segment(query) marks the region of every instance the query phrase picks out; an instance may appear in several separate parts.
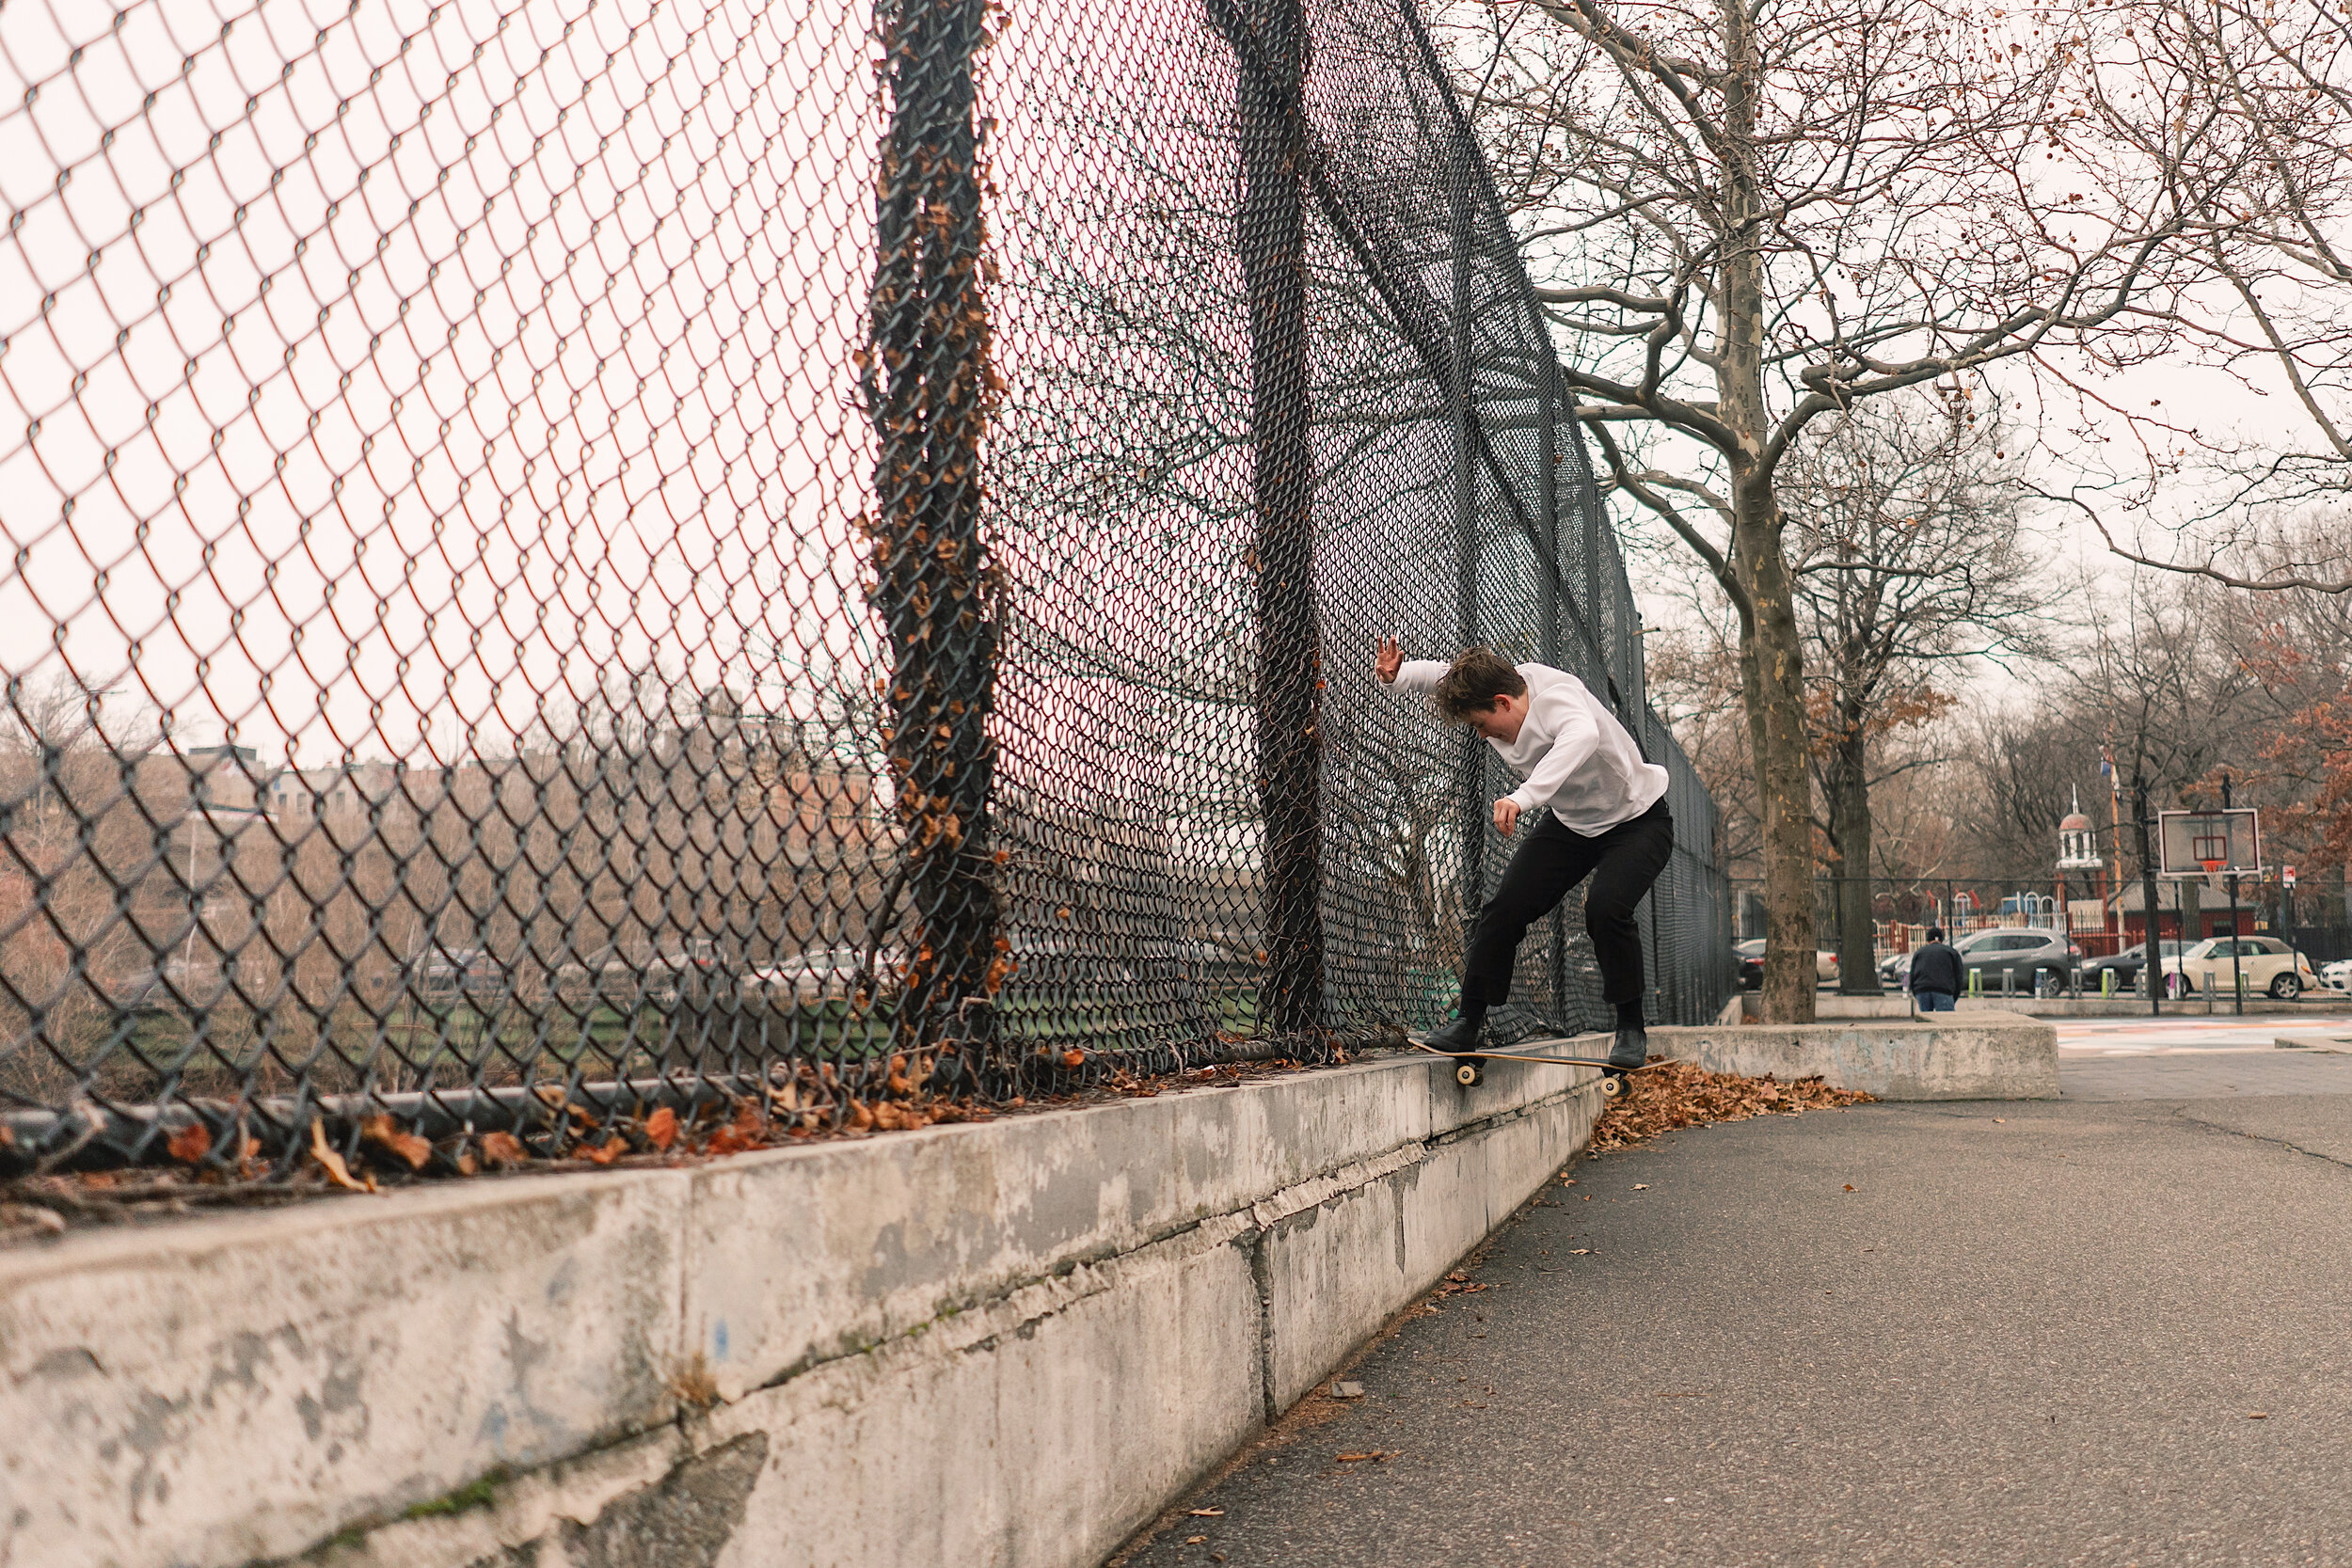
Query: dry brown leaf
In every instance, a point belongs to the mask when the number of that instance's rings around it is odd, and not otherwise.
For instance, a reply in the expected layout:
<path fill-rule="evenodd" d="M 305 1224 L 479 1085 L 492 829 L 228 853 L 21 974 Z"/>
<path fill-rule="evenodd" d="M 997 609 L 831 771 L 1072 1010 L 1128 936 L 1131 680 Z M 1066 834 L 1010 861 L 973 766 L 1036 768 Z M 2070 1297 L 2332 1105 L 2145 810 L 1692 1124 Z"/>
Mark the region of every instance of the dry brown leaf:
<path fill-rule="evenodd" d="M 209 1130 L 201 1120 L 193 1120 L 167 1139 L 167 1149 L 171 1158 L 192 1164 L 201 1159 L 211 1150 L 212 1139 Z"/>
<path fill-rule="evenodd" d="M 355 1180 L 341 1154 L 328 1146 L 325 1137 L 322 1118 L 314 1117 L 311 1129 L 311 1153 L 313 1158 L 335 1184 L 352 1191 L 374 1192 L 375 1188 L 372 1179 Z"/>
<path fill-rule="evenodd" d="M 1660 1063 L 1622 1080 L 1626 1090 L 1604 1114 L 1592 1133 L 1588 1151 L 1600 1154 L 1644 1142 L 1667 1131 L 1770 1114 L 1796 1115 L 1810 1109 L 1836 1108 L 1870 1101 L 1869 1095 L 1830 1087 L 1817 1075 L 1784 1085 L 1769 1076 L 1757 1080 L 1707 1072 L 1687 1062 Z"/>
<path fill-rule="evenodd" d="M 754 1120 L 747 1117 L 720 1129 L 704 1147 L 702 1152 L 715 1156 L 763 1148 L 769 1146 L 765 1131 Z"/>
<path fill-rule="evenodd" d="M 1397 1450 L 1366 1450 L 1355 1452 L 1344 1452 L 1336 1456 L 1338 1463 L 1353 1463 L 1368 1461 L 1384 1461 Z"/>
<path fill-rule="evenodd" d="M 851 1099 L 848 1107 L 848 1118 L 850 1126 L 861 1131 L 870 1130 L 875 1124 L 874 1112 L 861 1101 Z"/>
<path fill-rule="evenodd" d="M 646 1119 L 644 1130 L 647 1141 L 659 1151 L 667 1152 L 678 1136 L 678 1120 L 674 1108 L 665 1105 L 656 1109 Z"/>
<path fill-rule="evenodd" d="M 360 1128 L 362 1138 L 406 1163 L 412 1171 L 421 1169 L 431 1159 L 432 1149 L 429 1141 L 412 1132 L 403 1131 L 389 1115 L 378 1115 L 365 1120 Z"/>
<path fill-rule="evenodd" d="M 578 1157 L 601 1166 L 609 1164 L 621 1154 L 627 1152 L 628 1146 L 625 1138 L 615 1132 L 601 1147 L 582 1146 L 578 1151 Z"/>
<path fill-rule="evenodd" d="M 522 1165 L 530 1161 L 529 1151 L 514 1134 L 504 1132 L 494 1132 L 484 1135 L 481 1141 L 481 1153 L 483 1160 L 494 1166 Z"/>

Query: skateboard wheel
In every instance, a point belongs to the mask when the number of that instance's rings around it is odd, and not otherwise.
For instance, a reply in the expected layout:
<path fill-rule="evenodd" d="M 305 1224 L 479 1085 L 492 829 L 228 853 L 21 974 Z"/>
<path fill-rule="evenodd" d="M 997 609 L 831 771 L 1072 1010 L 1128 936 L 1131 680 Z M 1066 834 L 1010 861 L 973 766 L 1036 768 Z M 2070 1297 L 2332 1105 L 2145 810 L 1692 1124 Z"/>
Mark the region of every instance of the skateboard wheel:
<path fill-rule="evenodd" d="M 1613 1075 L 1604 1077 L 1601 1083 L 1601 1092 L 1605 1099 L 1615 1099 L 1622 1093 L 1623 1087 L 1621 1080 Z"/>
<path fill-rule="evenodd" d="M 1454 1075 L 1458 1084 L 1464 1086 L 1470 1086 L 1479 1083 L 1479 1067 L 1473 1062 L 1465 1062 L 1457 1065 Z"/>

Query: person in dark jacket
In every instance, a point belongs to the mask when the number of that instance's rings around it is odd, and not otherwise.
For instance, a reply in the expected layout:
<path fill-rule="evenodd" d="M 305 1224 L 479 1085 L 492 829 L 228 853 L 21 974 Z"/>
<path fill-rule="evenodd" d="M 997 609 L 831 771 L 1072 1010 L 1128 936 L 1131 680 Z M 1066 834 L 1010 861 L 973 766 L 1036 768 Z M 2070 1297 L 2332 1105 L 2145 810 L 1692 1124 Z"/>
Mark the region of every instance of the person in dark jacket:
<path fill-rule="evenodd" d="M 1908 973 L 1908 985 L 1921 1012 L 1953 1011 L 1963 986 L 1963 966 L 1957 949 L 1945 942 L 1942 927 L 1929 927 L 1927 942 L 1913 953 Z"/>

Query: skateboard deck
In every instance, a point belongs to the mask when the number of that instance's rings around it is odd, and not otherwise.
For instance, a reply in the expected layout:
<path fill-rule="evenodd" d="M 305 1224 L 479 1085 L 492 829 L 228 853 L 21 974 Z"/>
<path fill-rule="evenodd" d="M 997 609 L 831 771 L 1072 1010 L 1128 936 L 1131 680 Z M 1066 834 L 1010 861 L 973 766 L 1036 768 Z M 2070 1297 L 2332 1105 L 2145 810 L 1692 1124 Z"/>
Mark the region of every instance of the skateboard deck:
<path fill-rule="evenodd" d="M 1409 1041 L 1416 1050 L 1457 1062 L 1454 1077 L 1462 1086 L 1473 1086 L 1483 1081 L 1483 1061 L 1511 1061 L 1545 1065 L 1597 1067 L 1605 1073 L 1599 1086 L 1604 1097 L 1613 1099 L 1622 1092 L 1621 1079 L 1632 1073 L 1666 1065 L 1666 1058 L 1653 1059 L 1640 1068 L 1625 1069 L 1613 1067 L 1604 1056 L 1561 1054 L 1541 1050 L 1544 1045 L 1571 1045 L 1574 1039 L 1531 1040 L 1507 1049 L 1460 1053 L 1441 1052 L 1416 1037 Z M 1591 1038 L 1610 1038 L 1605 1035 Z"/>

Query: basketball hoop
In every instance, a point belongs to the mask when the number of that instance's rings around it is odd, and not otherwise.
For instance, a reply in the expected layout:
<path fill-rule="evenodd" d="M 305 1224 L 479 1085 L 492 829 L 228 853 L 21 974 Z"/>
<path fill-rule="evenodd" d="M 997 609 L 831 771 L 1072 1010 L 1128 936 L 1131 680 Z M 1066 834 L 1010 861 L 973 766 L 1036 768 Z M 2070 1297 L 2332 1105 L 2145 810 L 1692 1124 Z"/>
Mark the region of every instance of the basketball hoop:
<path fill-rule="evenodd" d="M 2205 879 L 2208 890 L 2217 893 L 2224 892 L 2224 868 L 2227 863 L 2224 859 L 2207 858 L 2201 861 L 2205 874 Z"/>

